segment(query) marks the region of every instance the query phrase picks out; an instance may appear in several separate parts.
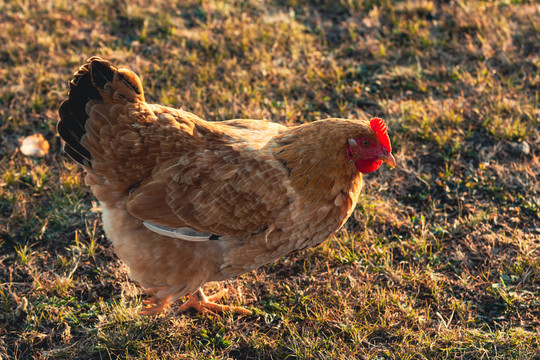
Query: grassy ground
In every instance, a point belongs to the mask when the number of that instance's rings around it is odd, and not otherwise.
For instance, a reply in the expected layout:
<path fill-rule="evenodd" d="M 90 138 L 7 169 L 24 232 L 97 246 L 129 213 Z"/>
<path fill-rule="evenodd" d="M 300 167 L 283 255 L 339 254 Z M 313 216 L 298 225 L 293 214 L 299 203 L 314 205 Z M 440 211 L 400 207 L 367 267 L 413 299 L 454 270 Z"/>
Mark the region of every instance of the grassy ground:
<path fill-rule="evenodd" d="M 155 1 L 152 6 L 141 0 L 118 2 L 107 0 L 2 0 L 0 10 L 0 359 L 106 359 L 129 358 L 195 359 L 393 359 L 521 359 L 540 358 L 540 198 L 539 173 L 540 6 L 535 1 L 402 1 L 374 0 L 308 1 Z M 284 123 L 306 122 L 325 117 L 382 116 L 388 122 L 398 167 L 369 174 L 355 214 L 335 239 L 225 283 L 210 285 L 207 292 L 230 288 L 226 301 L 258 309 L 252 317 L 177 314 L 174 310 L 156 318 L 140 317 L 141 290 L 129 280 L 127 268 L 116 258 L 102 231 L 99 208 L 83 182 L 81 170 L 63 155 L 55 129 L 58 105 L 66 97 L 68 80 L 80 64 L 95 54 L 140 73 L 150 101 L 185 108 L 206 119 L 265 118 Z M 26 158 L 17 149 L 19 138 L 40 131 L 51 144 L 51 153 L 43 159 Z"/>

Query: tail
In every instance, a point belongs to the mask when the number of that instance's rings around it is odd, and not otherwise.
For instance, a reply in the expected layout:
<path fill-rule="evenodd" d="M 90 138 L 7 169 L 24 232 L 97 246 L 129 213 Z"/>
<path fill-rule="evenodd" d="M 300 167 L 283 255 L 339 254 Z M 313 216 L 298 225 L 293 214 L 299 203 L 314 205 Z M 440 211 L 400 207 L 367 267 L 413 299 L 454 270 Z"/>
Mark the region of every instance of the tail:
<path fill-rule="evenodd" d="M 109 62 L 98 57 L 92 57 L 76 72 L 70 83 L 70 91 L 68 100 L 64 101 L 59 108 L 60 120 L 57 125 L 57 131 L 64 142 L 64 150 L 73 160 L 86 167 L 92 167 L 92 157 L 90 149 L 84 146 L 82 139 L 87 132 L 86 122 L 89 118 L 92 104 L 103 103 L 109 110 L 116 104 L 122 104 L 140 102 L 144 102 L 144 95 L 141 83 L 137 75 L 130 70 L 117 68 Z M 115 118 L 114 116 L 106 116 L 104 121 L 109 122 Z"/>

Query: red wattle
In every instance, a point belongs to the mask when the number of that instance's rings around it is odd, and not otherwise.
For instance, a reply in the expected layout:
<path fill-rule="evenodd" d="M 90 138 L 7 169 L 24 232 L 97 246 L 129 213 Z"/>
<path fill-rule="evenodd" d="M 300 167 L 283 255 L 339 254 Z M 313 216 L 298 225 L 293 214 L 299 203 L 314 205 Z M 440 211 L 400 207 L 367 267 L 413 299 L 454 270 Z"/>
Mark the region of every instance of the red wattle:
<path fill-rule="evenodd" d="M 376 160 L 370 159 L 368 160 L 364 159 L 360 159 L 356 161 L 356 165 L 359 172 L 364 173 L 369 173 L 375 171 L 382 165 L 382 161 L 380 160 Z"/>

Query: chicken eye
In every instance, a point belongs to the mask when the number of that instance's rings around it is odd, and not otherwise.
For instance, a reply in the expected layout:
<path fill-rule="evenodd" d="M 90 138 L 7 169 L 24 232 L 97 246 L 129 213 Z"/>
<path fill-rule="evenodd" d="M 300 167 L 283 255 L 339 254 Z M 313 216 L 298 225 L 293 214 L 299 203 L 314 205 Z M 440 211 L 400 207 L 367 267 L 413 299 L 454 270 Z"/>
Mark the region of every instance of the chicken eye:
<path fill-rule="evenodd" d="M 369 140 L 367 139 L 362 139 L 361 141 L 361 145 L 364 147 L 369 147 L 371 144 Z"/>

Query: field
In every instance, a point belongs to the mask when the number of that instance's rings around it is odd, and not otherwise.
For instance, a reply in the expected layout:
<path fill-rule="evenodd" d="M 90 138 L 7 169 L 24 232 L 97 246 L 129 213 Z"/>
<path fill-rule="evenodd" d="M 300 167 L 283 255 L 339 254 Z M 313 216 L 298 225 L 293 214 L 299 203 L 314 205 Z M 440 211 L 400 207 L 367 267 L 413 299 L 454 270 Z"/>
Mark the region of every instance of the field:
<path fill-rule="evenodd" d="M 540 359 L 540 6 L 536 1 L 312 0 L 181 1 L 103 0 L 0 0 L 0 359 Z M 264 118 L 289 125 L 330 117 L 364 118 L 378 115 L 387 121 L 398 167 L 365 175 L 365 184 L 355 213 L 334 239 L 227 282 L 206 285 L 207 294 L 229 288 L 225 303 L 246 306 L 254 311 L 253 316 L 180 314 L 176 303 L 166 314 L 151 318 L 139 315 L 144 293 L 115 254 L 101 227 L 100 208 L 85 184 L 82 170 L 63 154 L 56 128 L 58 106 L 66 98 L 72 73 L 93 54 L 135 71 L 142 77 L 148 101 L 183 108 L 207 119 Z M 45 158 L 26 157 L 18 150 L 20 138 L 36 132 L 44 135 L 52 147 Z"/>

